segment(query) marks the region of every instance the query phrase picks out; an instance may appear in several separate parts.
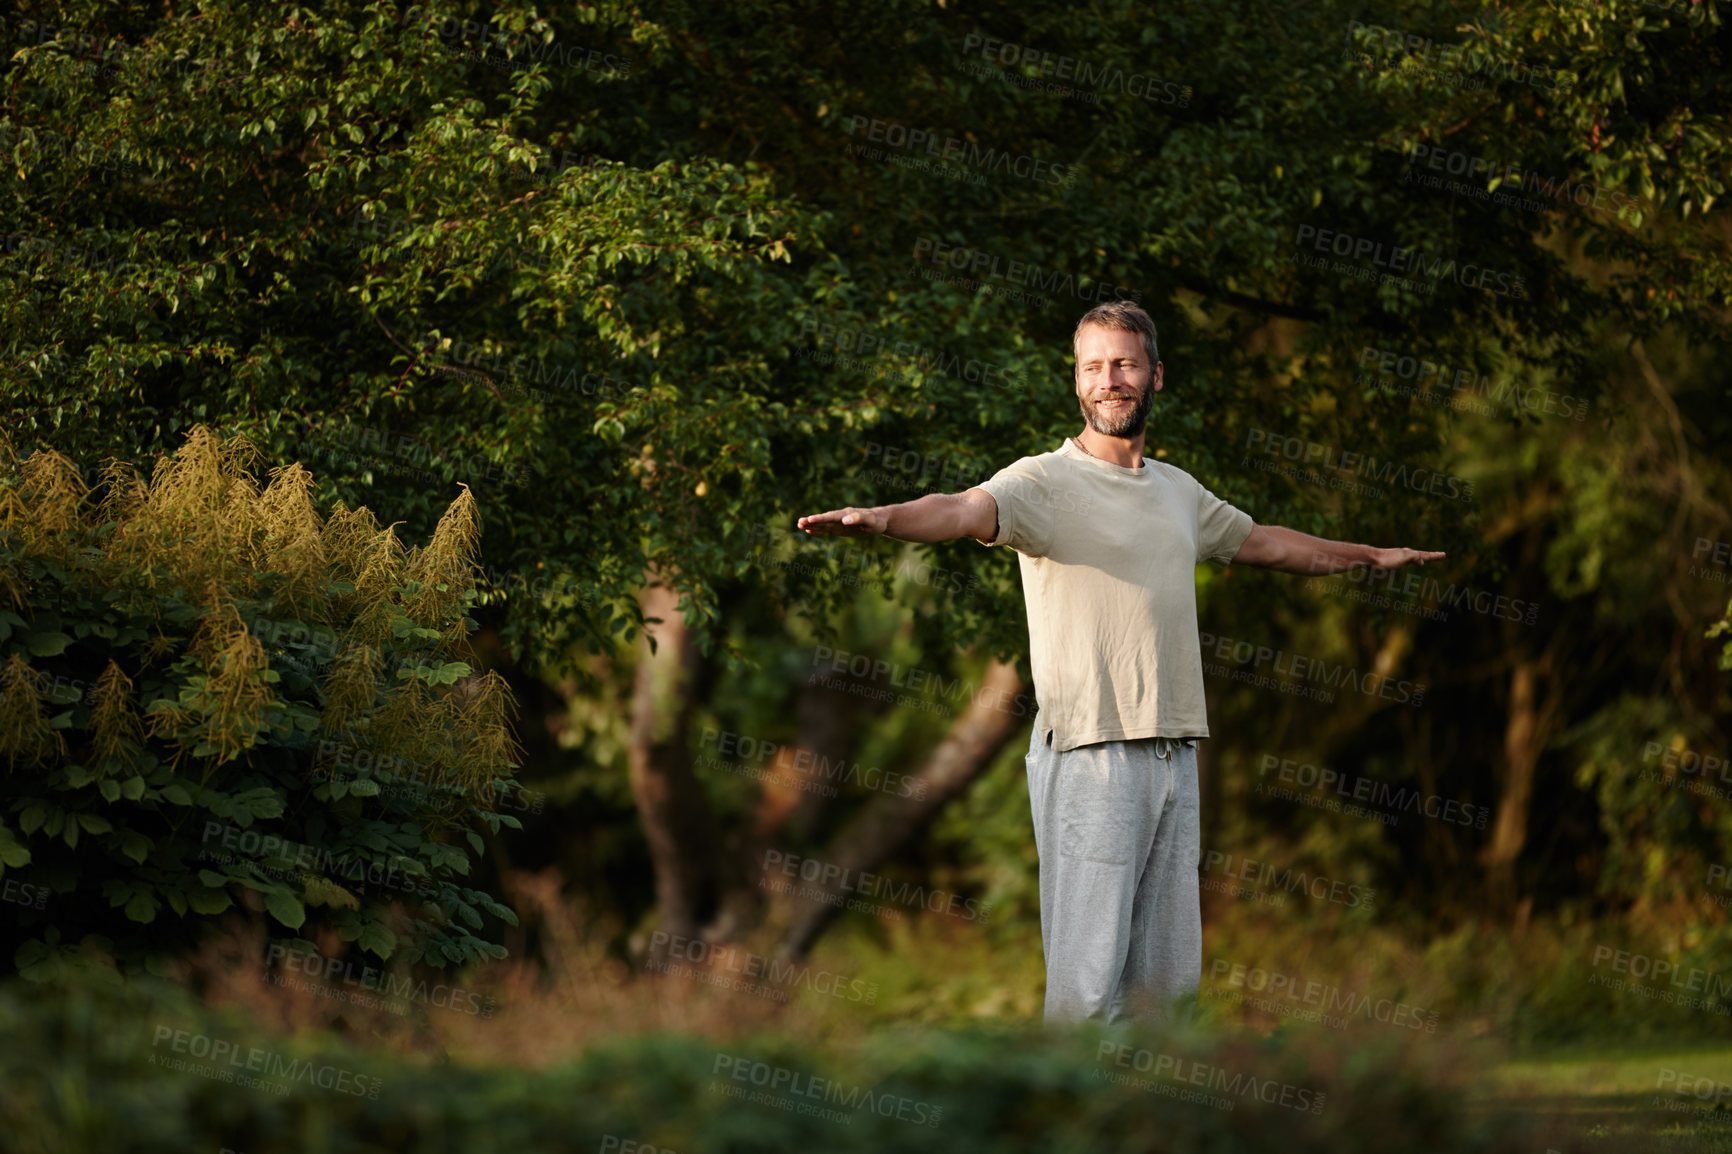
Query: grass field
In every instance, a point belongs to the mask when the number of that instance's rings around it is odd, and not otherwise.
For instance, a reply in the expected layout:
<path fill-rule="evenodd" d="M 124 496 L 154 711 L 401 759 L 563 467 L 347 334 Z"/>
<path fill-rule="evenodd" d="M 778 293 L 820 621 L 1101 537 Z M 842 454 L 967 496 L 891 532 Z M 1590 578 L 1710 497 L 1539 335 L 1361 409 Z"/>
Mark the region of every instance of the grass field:
<path fill-rule="evenodd" d="M 1489 1070 L 1476 1087 L 1473 1101 L 1479 1111 L 1514 1111 L 1555 1121 L 1565 1129 L 1582 1137 L 1653 1143 L 1650 1149 L 1686 1152 L 1732 1152 L 1732 1045 L 1621 1048 L 1612 1042 L 1592 1047 L 1572 1047 L 1505 1062 Z"/>
<path fill-rule="evenodd" d="M 607 935 L 570 917 L 549 919 L 540 954 L 449 977 L 470 994 L 441 1007 L 431 999 L 374 1007 L 352 986 L 264 966 L 261 940 L 220 938 L 175 982 L 118 982 L 81 974 L 50 988 L 0 984 L 0 1147 L 25 1154 L 70 1150 L 275 1152 L 621 1151 L 626 1140 L 681 1154 L 823 1150 L 1001 1154 L 1013 1151 L 1359 1152 L 1424 1151 L 1529 1154 L 1654 1150 L 1732 1152 L 1732 1040 L 1716 1015 L 1657 1018 L 1646 1005 L 1609 1002 L 1610 1017 L 1574 1000 L 1597 989 L 1577 970 L 1532 961 L 1570 955 L 1556 940 L 1535 938 L 1519 966 L 1463 941 L 1407 947 L 1389 935 L 1280 934 L 1249 921 L 1210 926 L 1201 1011 L 1183 1028 L 1046 1031 L 1040 1026 L 1040 949 L 1013 930 L 997 942 L 943 920 L 840 930 L 810 959 L 814 978 L 773 993 L 741 990 L 724 964 L 679 975 L 637 973 L 603 947 Z M 1302 1000 L 1241 996 L 1255 988 L 1210 956 L 1302 973 L 1343 998 L 1373 992 L 1384 1012 L 1308 1018 Z M 1468 954 L 1482 966 L 1455 995 L 1438 961 Z M 250 1081 L 235 1060 L 257 1051 L 266 1076 Z M 368 1094 L 321 1085 L 319 1070 Z M 871 992 L 858 998 L 823 993 L 828 987 Z"/>

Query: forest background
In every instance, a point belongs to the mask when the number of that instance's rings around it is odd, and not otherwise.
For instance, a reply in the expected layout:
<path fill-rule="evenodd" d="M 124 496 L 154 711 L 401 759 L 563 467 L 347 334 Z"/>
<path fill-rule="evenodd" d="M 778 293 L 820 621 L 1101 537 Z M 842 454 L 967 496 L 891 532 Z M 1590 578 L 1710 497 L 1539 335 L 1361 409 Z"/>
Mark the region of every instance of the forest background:
<path fill-rule="evenodd" d="M 594 1092 L 584 1140 L 701 1149 L 737 1118 L 740 1149 L 869 1139 L 862 1128 L 706 1097 L 667 1069 L 757 1071 L 714 1038 L 803 1039 L 854 1071 L 896 1069 L 990 1150 L 1012 1140 L 989 1103 L 1029 1095 L 1045 1126 L 1134 1144 L 1148 1113 L 1049 1102 L 994 1039 L 1038 1022 L 1042 981 L 1034 848 L 1021 766 L 1034 706 L 1021 585 L 1008 550 L 805 537 L 798 515 L 961 490 L 1076 431 L 1069 338 L 1089 306 L 1132 298 L 1155 316 L 1166 375 L 1147 446 L 1259 520 L 1341 539 L 1448 551 L 1424 571 L 1309 580 L 1207 565 L 1196 574 L 1212 735 L 1204 744 L 1204 1039 L 1267 1080 L 1295 1061 L 1332 1085 L 1336 1106 L 1300 1138 L 1337 1149 L 1395 1069 L 1427 1107 L 1390 1112 L 1367 1132 L 1439 1137 L 1433 1115 L 1466 1094 L 1450 1046 L 1500 1055 L 1670 1053 L 1593 1090 L 1622 1134 L 1635 1091 L 1731 1098 L 1732 729 L 1727 725 L 1728 423 L 1727 34 L 1715 3 L 1051 5 L 1047 3 L 278 5 L 23 4 L 0 16 L 0 378 L 9 444 L 1 525 L 4 937 L 27 1084 L 11 1103 L 44 1144 L 103 1122 L 65 1100 L 47 1070 L 78 1062 L 128 1085 L 164 1077 L 191 1106 L 151 1113 L 166 1142 L 270 1148 L 281 1108 L 335 1149 L 370 1149 L 393 1124 L 435 1143 L 437 1111 L 362 1118 L 322 1090 L 287 1101 L 149 1068 L 150 1040 L 64 1041 L 118 994 L 91 974 L 152 974 L 188 1021 L 235 1006 L 321 1046 L 382 1045 L 394 1096 L 457 1059 L 560 1070 Z M 1283 1121 L 1173 1105 L 1205 1137 Z M 1084 1046 L 1054 1067 L 1097 1080 L 1118 1052 Z M 637 1063 L 643 1089 L 624 1107 L 607 1089 Z M 898 1142 L 956 1140 L 884 1121 Z M 385 974 L 405 998 L 365 1007 Z M 499 1109 L 463 1106 L 497 1137 Z"/>

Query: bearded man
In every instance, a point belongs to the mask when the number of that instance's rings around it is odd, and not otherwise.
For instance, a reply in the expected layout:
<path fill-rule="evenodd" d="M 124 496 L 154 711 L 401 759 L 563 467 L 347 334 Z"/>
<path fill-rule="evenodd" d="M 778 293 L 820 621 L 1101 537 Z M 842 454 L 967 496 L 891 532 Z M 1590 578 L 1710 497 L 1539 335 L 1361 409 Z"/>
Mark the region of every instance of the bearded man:
<path fill-rule="evenodd" d="M 1039 868 L 1042 942 L 1047 971 L 1045 1018 L 1048 1024 L 1189 1016 L 1201 978 L 1200 813 L 1195 741 L 1208 736 L 1195 597 L 1195 566 L 1206 560 L 1316 576 L 1367 566 L 1388 570 L 1441 558 L 1445 554 L 1330 541 L 1285 528 L 1258 524 L 1178 467 L 1143 456 L 1147 419 L 1164 381 L 1154 322 L 1137 304 L 1117 300 L 1083 315 L 1074 333 L 1075 392 L 1086 427 L 1052 451 L 1016 460 L 978 487 L 875 508 L 847 508 L 800 518 L 797 526 L 809 532 L 933 543 L 967 537 L 1019 553 L 1037 707 L 1026 766 Z"/>

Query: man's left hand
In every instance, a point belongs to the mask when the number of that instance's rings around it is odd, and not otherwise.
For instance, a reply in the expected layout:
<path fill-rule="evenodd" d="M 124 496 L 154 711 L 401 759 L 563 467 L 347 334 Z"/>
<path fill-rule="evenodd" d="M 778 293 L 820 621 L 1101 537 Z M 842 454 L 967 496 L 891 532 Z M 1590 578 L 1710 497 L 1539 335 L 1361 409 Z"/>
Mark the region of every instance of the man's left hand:
<path fill-rule="evenodd" d="M 1447 555 L 1443 552 L 1415 550 L 1403 547 L 1403 548 L 1374 549 L 1373 565 L 1378 569 L 1387 570 L 1397 569 L 1409 563 L 1415 563 L 1423 566 L 1426 562 L 1441 559 Z"/>

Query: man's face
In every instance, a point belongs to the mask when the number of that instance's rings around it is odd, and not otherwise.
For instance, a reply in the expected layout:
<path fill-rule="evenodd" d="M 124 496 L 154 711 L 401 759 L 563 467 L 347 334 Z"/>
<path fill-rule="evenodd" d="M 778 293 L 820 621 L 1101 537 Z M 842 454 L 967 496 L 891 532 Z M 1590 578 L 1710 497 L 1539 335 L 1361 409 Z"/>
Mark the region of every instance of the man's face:
<path fill-rule="evenodd" d="M 1143 432 L 1155 392 L 1162 388 L 1163 367 L 1158 361 L 1151 372 L 1146 351 L 1138 334 L 1091 324 L 1084 327 L 1077 343 L 1076 383 L 1080 409 L 1089 427 L 1106 436 L 1133 438 Z"/>

